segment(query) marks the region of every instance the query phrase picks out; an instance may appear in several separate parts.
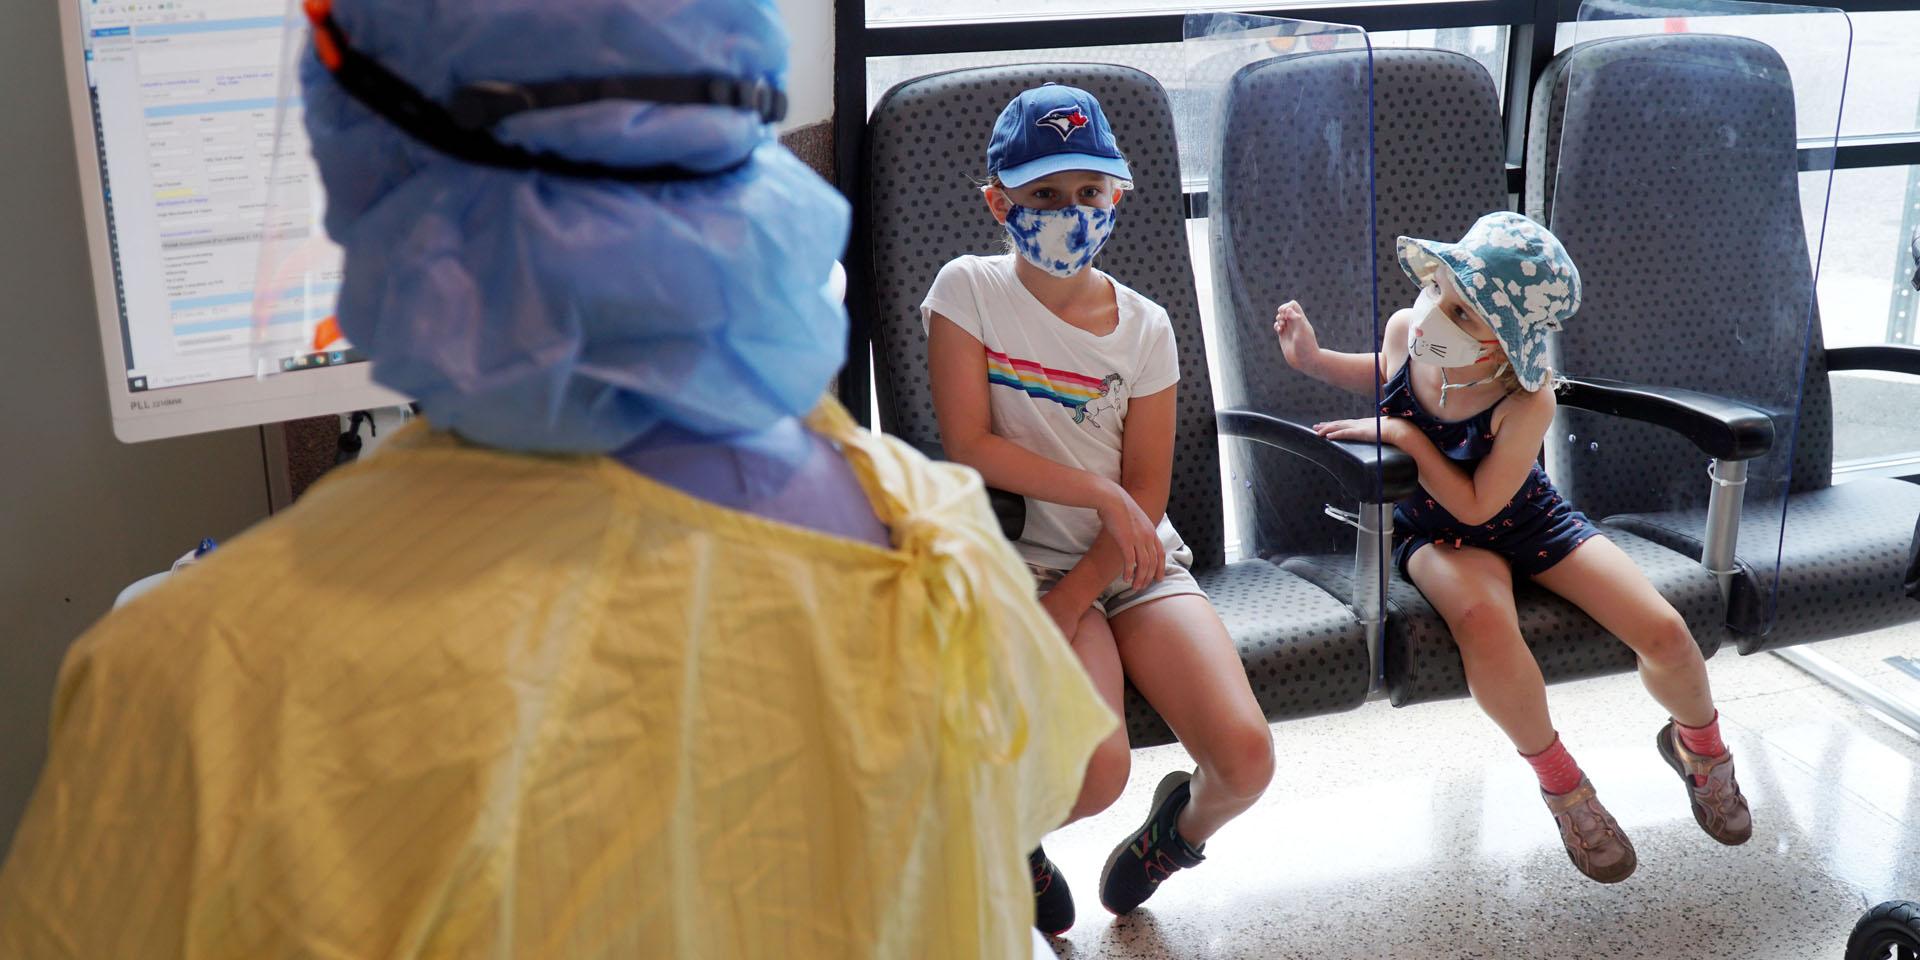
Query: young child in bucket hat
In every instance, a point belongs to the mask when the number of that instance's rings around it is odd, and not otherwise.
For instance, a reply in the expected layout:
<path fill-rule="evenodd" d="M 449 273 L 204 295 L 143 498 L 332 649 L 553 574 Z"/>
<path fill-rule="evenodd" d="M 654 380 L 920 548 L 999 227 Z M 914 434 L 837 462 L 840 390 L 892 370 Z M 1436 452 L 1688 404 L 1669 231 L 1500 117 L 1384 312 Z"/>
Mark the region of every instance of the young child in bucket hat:
<path fill-rule="evenodd" d="M 1291 301 L 1277 308 L 1275 329 L 1288 364 L 1325 382 L 1372 397 L 1380 389 L 1382 418 L 1318 423 L 1315 432 L 1336 440 L 1382 441 L 1409 453 L 1418 464 L 1421 487 L 1395 507 L 1396 563 L 1447 621 L 1459 649 L 1473 696 L 1533 768 L 1569 855 L 1578 870 L 1603 884 L 1624 880 L 1636 867 L 1635 849 L 1564 745 L 1549 716 L 1544 679 L 1518 628 L 1512 580 L 1521 575 L 1577 605 L 1636 652 L 1643 683 L 1671 718 L 1657 735 L 1657 751 L 1682 779 L 1698 825 L 1721 844 L 1738 845 L 1751 836 L 1751 814 L 1735 780 L 1732 756 L 1721 739 L 1703 658 L 1685 622 L 1623 551 L 1556 490 L 1538 460 L 1555 408 L 1547 338 L 1579 309 L 1580 277 L 1567 252 L 1549 231 L 1518 213 L 1484 215 L 1458 243 L 1399 237 L 1399 264 L 1421 290 L 1415 303 L 1389 319 L 1379 356 L 1322 350 L 1300 305 Z"/>

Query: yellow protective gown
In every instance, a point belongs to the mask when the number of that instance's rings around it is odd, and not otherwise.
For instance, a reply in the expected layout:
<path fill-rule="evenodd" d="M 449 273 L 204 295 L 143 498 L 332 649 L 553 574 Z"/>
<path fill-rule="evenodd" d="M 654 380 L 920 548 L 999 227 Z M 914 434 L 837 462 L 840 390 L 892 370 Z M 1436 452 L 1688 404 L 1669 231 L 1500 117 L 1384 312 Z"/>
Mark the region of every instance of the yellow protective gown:
<path fill-rule="evenodd" d="M 1029 954 L 1032 899 L 1024 854 L 1068 813 L 1090 753 L 1116 722 L 1033 597 L 1031 580 L 993 522 L 977 475 L 861 431 L 829 400 L 812 417 L 814 429 L 841 443 L 896 547 L 885 551 L 718 508 L 650 481 L 605 458 L 539 458 L 486 451 L 416 425 L 275 517 L 98 625 L 73 647 L 58 683 L 49 762 L 0 878 L 0 958 L 91 958 L 1005 958 Z"/>

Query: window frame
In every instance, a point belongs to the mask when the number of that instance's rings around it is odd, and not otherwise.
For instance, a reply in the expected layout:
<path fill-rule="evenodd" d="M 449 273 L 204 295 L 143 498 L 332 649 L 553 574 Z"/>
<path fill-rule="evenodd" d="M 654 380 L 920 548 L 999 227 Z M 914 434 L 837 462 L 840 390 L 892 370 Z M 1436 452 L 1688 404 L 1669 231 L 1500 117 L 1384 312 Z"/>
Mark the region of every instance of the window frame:
<path fill-rule="evenodd" d="M 865 199 L 868 58 L 1032 49 L 1037 27 L 1072 22 L 1074 30 L 1047 32 L 1049 47 L 1105 46 L 1181 42 L 1185 10 L 1092 16 L 1003 18 L 977 21 L 868 23 L 866 0 L 835 0 L 834 159 L 837 185 L 853 205 L 853 228 L 844 258 L 849 277 L 847 365 L 838 382 L 839 399 L 865 425 L 872 427 L 872 313 L 870 251 L 858 239 L 868 236 L 870 217 Z M 1240 10 L 1252 14 L 1355 25 L 1371 32 L 1491 26 L 1508 28 L 1506 92 L 1502 104 L 1509 194 L 1523 195 L 1526 172 L 1526 132 L 1534 85 L 1554 55 L 1558 30 L 1577 19 L 1580 0 L 1387 0 L 1383 2 L 1316 3 Z M 1902 135 L 1844 137 L 1800 149 L 1801 169 L 1854 169 L 1920 165 L 1920 132 Z M 1823 0 L 1847 13 L 1920 12 L 1920 0 Z M 1911 458 L 1856 464 L 1835 464 L 1835 476 L 1873 475 L 1920 466 L 1920 451 Z M 1205 217 L 1205 191 L 1187 193 L 1189 217 Z"/>

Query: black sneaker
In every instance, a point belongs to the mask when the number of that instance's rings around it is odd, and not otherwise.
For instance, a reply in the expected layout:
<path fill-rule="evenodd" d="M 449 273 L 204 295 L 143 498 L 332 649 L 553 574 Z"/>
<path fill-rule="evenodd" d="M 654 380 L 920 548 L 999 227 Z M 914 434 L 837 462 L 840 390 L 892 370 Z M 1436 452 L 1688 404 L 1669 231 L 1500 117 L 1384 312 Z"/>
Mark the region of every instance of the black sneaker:
<path fill-rule="evenodd" d="M 1101 878 L 1101 902 L 1112 914 L 1125 915 L 1152 896 L 1159 884 L 1177 870 L 1195 866 L 1203 861 L 1204 843 L 1197 849 L 1178 836 L 1176 829 L 1177 816 L 1189 800 L 1191 772 L 1177 771 L 1167 775 L 1157 787 L 1149 817 L 1138 831 L 1120 844 L 1109 857 Z"/>
<path fill-rule="evenodd" d="M 1035 928 L 1048 936 L 1059 936 L 1071 928 L 1075 921 L 1075 909 L 1070 891 L 1063 875 L 1045 854 L 1043 847 L 1038 847 L 1028 855 L 1033 884 L 1035 911 Z"/>

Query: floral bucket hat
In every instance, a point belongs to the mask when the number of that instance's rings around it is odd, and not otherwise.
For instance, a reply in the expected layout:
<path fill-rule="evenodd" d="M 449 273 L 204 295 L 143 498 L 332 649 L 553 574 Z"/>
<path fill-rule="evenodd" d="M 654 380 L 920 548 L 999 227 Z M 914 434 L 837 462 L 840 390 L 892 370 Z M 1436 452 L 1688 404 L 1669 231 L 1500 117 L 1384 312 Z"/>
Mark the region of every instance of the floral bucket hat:
<path fill-rule="evenodd" d="M 1533 392 L 1542 386 L 1548 371 L 1548 336 L 1577 311 L 1581 299 L 1579 273 L 1561 243 L 1545 228 L 1518 213 L 1503 211 L 1483 215 L 1457 244 L 1400 236 L 1397 241 L 1398 259 L 1407 276 L 1423 286 L 1443 269 L 1451 274 L 1461 291 L 1498 336 L 1522 388 Z"/>

